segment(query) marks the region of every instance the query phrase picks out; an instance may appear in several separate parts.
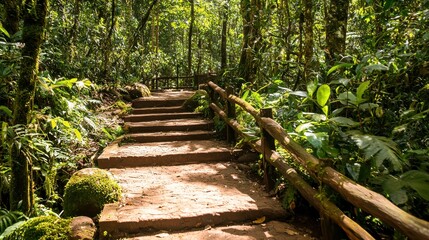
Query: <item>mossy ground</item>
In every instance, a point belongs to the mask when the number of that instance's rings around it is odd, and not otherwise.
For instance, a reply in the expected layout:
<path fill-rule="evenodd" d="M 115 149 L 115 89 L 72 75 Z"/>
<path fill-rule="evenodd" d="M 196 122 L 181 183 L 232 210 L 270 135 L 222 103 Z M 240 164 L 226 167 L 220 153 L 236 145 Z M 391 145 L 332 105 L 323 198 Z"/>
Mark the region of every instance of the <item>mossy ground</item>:
<path fill-rule="evenodd" d="M 24 240 L 68 240 L 71 232 L 70 225 L 71 219 L 65 219 L 59 218 L 55 216 L 41 216 L 29 220 L 17 229 L 15 239 L 19 240 L 23 239 Z"/>

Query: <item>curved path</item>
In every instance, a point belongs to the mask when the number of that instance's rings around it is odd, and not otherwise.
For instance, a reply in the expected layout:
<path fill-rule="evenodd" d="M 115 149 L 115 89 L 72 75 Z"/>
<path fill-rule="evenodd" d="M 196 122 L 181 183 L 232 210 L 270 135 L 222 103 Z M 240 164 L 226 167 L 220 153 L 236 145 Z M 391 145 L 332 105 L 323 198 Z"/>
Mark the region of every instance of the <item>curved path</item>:
<path fill-rule="evenodd" d="M 125 128 L 129 131 L 122 142 L 117 142 L 107 147 L 98 159 L 98 167 L 108 169 L 118 180 L 123 189 L 122 202 L 106 205 L 101 215 L 99 224 L 101 236 L 107 239 L 125 238 L 130 239 L 235 239 L 313 239 L 309 230 L 297 227 L 286 221 L 287 214 L 276 199 L 269 197 L 258 184 L 247 179 L 244 173 L 238 170 L 237 159 L 242 153 L 223 142 L 214 139 L 213 122 L 202 118 L 199 114 L 189 112 L 181 106 L 185 100 L 191 96 L 193 92 L 182 91 L 172 92 L 154 93 L 152 97 L 136 99 L 133 103 L 133 113 L 125 118 Z"/>

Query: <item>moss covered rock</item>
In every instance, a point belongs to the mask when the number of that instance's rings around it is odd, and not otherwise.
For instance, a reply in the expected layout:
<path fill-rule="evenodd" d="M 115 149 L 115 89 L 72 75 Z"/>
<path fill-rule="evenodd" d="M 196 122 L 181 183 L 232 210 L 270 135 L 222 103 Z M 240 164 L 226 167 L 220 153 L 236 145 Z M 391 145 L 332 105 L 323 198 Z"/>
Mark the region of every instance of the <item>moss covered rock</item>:
<path fill-rule="evenodd" d="M 104 170 L 95 168 L 86 168 L 75 173 L 70 179 L 65 188 L 64 201 L 64 212 L 65 216 L 83 216 L 94 217 L 100 213 L 105 204 L 115 202 L 119 200 L 121 195 L 121 188 L 115 180 L 112 174 Z"/>
<path fill-rule="evenodd" d="M 203 113 L 204 116 L 208 116 L 207 115 L 209 108 L 209 98 L 208 93 L 204 90 L 197 90 L 194 94 L 193 96 L 192 96 L 184 102 L 183 107 L 190 111 L 193 111 Z"/>
<path fill-rule="evenodd" d="M 68 240 L 70 235 L 71 230 L 70 225 L 71 219 L 62 219 L 55 216 L 42 216 L 40 217 L 32 218 L 26 222 L 17 229 L 15 239 L 36 240 Z"/>

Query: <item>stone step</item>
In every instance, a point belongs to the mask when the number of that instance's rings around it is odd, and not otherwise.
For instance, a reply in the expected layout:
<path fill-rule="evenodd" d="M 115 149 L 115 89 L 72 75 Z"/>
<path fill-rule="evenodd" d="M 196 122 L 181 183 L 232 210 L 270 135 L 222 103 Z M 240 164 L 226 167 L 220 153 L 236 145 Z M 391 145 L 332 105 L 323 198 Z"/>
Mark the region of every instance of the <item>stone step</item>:
<path fill-rule="evenodd" d="M 291 223 L 279 221 L 271 221 L 258 224 L 245 224 L 214 227 L 210 226 L 204 226 L 204 228 L 178 232 L 160 231 L 155 233 L 149 234 L 130 236 L 121 239 L 126 240 L 157 240 L 161 239 L 168 240 L 175 240 L 179 239 L 184 240 L 254 240 L 258 239 L 295 240 L 315 240 L 318 235 L 306 228 L 298 227 Z"/>
<path fill-rule="evenodd" d="M 124 121 L 127 122 L 143 122 L 152 121 L 167 120 L 182 119 L 197 118 L 201 118 L 203 114 L 192 112 L 184 112 L 180 113 L 164 113 L 144 114 L 132 114 L 125 117 L 124 116 Z"/>
<path fill-rule="evenodd" d="M 183 131 L 177 132 L 162 132 L 146 133 L 142 133 L 126 134 L 124 139 L 128 139 L 131 141 L 143 143 L 144 142 L 155 142 L 178 141 L 201 140 L 208 140 L 213 138 L 215 133 L 212 131 L 191 131 L 187 132 Z"/>
<path fill-rule="evenodd" d="M 213 121 L 201 119 L 179 119 L 177 120 L 169 120 L 146 122 L 129 122 L 125 123 L 125 129 L 130 133 L 136 133 L 155 132 L 178 131 L 189 131 L 204 130 L 208 131 L 212 130 L 214 126 Z"/>
<path fill-rule="evenodd" d="M 111 145 L 104 149 L 103 153 L 98 158 L 98 166 L 101 168 L 121 168 L 147 166 L 176 165 L 211 162 L 218 161 L 218 162 L 234 160 L 243 150 L 233 150 L 228 145 L 223 142 L 214 140 L 197 140 L 195 141 L 181 141 L 163 142 L 141 143 L 131 143 L 119 146 L 117 143 Z"/>
<path fill-rule="evenodd" d="M 132 107 L 135 108 L 143 108 L 162 107 L 167 107 L 180 106 L 187 100 L 186 98 L 178 99 L 161 99 L 143 98 L 139 98 L 137 99 L 132 101 Z"/>
<path fill-rule="evenodd" d="M 122 237 L 129 234 L 150 232 L 163 230 L 172 231 L 177 231 L 208 226 L 229 225 L 235 223 L 249 223 L 264 216 L 268 220 L 286 218 L 286 213 L 278 201 L 265 195 L 266 194 L 257 183 L 252 182 L 246 178 L 245 174 L 237 170 L 233 164 L 227 163 L 215 163 L 213 164 L 195 164 L 176 166 L 164 166 L 140 168 L 114 169 L 109 170 L 118 180 L 122 187 L 123 195 L 121 202 L 112 204 L 106 204 L 101 214 L 99 225 L 101 236 L 105 233 L 113 237 Z"/>
<path fill-rule="evenodd" d="M 142 108 L 134 108 L 131 113 L 134 114 L 145 114 L 164 113 L 174 113 L 187 112 L 189 111 L 185 108 L 181 106 L 174 106 L 172 107 L 160 107 Z"/>

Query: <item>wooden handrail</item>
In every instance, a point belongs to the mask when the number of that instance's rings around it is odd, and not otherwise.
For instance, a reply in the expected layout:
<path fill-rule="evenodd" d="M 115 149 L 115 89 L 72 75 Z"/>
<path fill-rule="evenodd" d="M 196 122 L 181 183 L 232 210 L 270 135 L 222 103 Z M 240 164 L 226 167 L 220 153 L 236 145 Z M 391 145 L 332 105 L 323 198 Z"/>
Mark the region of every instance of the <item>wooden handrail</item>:
<path fill-rule="evenodd" d="M 248 103 L 236 96 L 232 95 L 227 95 L 225 90 L 224 90 L 212 82 L 208 82 L 209 86 L 220 95 L 223 99 L 237 104 L 254 117 L 259 126 L 263 128 L 285 148 L 297 162 L 304 166 L 311 174 L 314 177 L 331 187 L 339 193 L 348 201 L 355 206 L 362 209 L 391 226 L 399 230 L 412 239 L 429 239 L 429 222 L 420 219 L 404 211 L 395 205 L 382 195 L 366 188 L 348 178 L 344 175 L 332 168 L 323 166 L 320 160 L 310 154 L 296 142 L 292 140 L 282 127 L 272 119 L 260 117 L 259 112 Z"/>
<path fill-rule="evenodd" d="M 274 167 L 275 167 L 282 173 L 285 178 L 289 180 L 307 201 L 320 212 L 329 217 L 343 229 L 350 239 L 368 239 L 366 240 L 374 239 L 368 232 L 342 212 L 338 207 L 326 198 L 323 198 L 319 193 L 300 177 L 296 170 L 289 166 L 283 158 L 275 151 L 263 147 L 260 140 L 248 142 L 248 143 L 252 148 L 261 153 L 266 155 L 266 157 Z M 236 120 L 228 118 L 227 114 L 223 111 L 215 104 L 211 102 L 210 106 L 218 116 L 219 116 L 243 138 L 250 138 L 250 136 L 244 133 L 243 128 Z"/>

